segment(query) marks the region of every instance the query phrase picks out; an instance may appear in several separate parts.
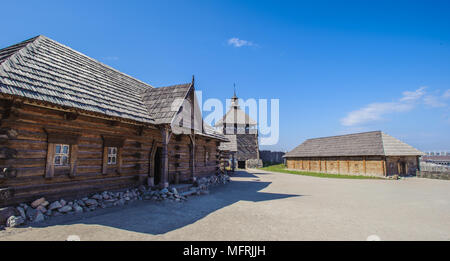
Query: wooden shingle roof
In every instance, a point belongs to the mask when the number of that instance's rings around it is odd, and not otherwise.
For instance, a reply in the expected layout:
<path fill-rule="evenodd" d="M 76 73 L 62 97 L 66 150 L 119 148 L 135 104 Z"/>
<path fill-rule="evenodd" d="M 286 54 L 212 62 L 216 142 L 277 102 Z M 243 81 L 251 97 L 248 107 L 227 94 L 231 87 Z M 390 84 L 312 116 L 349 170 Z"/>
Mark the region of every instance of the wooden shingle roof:
<path fill-rule="evenodd" d="M 337 136 L 309 139 L 307 140 L 291 151 L 287 153 L 284 157 L 324 157 L 347 156 L 413 156 L 424 155 L 424 153 L 401 141 L 391 136 L 380 131 L 372 131 L 374 132 L 369 132 Z"/>
<path fill-rule="evenodd" d="M 226 151 L 237 152 L 238 148 L 237 147 L 237 135 L 224 135 L 228 140 L 228 142 L 221 142 L 220 147 L 219 145 L 219 150 Z"/>
<path fill-rule="evenodd" d="M 16 97 L 21 97 L 62 107 L 114 117 L 127 119 L 143 123 L 156 124 L 170 124 L 179 111 L 189 92 L 193 87 L 193 82 L 189 83 L 156 88 L 112 68 L 66 46 L 41 35 L 15 45 L 0 50 L 0 94 Z M 222 134 L 218 133 L 211 128 L 193 129 L 200 135 L 227 141 Z M 203 120 L 200 113 L 198 119 L 199 125 L 203 126 Z"/>
<path fill-rule="evenodd" d="M 108 116 L 124 118 L 147 123 L 153 123 L 151 118 L 143 103 L 141 94 L 144 90 L 153 88 L 152 86 L 131 77 L 97 61 L 68 47 L 50 39 L 44 36 L 38 36 L 26 41 L 0 50 L 0 93 L 23 97 L 34 100 L 46 102 L 64 107 L 104 114 Z"/>
<path fill-rule="evenodd" d="M 185 83 L 187 84 L 182 84 L 163 87 L 155 88 L 148 88 L 144 91 L 142 95 L 144 103 L 150 116 L 155 122 L 157 124 L 170 124 L 182 105 L 185 98 L 192 87 L 192 83 Z"/>

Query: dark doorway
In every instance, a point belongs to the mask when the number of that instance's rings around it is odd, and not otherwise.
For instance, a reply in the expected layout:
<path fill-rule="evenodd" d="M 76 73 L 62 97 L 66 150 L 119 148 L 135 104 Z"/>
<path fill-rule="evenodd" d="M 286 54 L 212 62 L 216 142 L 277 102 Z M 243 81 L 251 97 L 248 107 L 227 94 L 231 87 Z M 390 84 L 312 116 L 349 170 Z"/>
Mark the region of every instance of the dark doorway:
<path fill-rule="evenodd" d="M 406 167 L 406 162 L 399 162 L 399 175 L 404 175 L 408 174 L 406 173 L 407 171 L 406 169 L 407 165 Z"/>
<path fill-rule="evenodd" d="M 155 154 L 154 165 L 154 185 L 156 186 L 160 184 L 161 180 L 162 166 L 161 162 L 162 156 L 162 148 L 160 147 L 159 146 L 156 150 Z"/>
<path fill-rule="evenodd" d="M 245 161 L 238 161 L 238 168 L 241 169 L 245 169 L 246 168 L 245 163 Z"/>

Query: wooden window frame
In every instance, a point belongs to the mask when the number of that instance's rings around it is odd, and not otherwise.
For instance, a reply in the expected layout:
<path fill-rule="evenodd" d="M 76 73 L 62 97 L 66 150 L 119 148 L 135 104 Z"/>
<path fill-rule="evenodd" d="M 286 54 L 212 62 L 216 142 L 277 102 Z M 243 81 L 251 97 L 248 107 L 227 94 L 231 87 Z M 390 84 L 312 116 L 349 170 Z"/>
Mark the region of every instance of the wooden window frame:
<path fill-rule="evenodd" d="M 117 163 L 118 148 L 116 147 L 107 147 L 107 163 L 109 166 L 114 165 L 118 164 Z M 111 158 L 111 162 L 110 160 Z M 114 152 L 111 152 L 112 151 Z"/>
<path fill-rule="evenodd" d="M 122 168 L 123 156 L 122 158 L 123 147 L 125 142 L 125 138 L 120 136 L 102 135 L 103 143 L 102 175 L 107 175 L 108 173 L 108 168 L 114 168 L 116 169 L 116 173 L 120 175 L 122 172 Z M 108 164 L 108 148 L 111 148 L 109 147 L 113 147 L 117 148 L 117 153 L 116 164 Z"/>
<path fill-rule="evenodd" d="M 70 165 L 70 153 L 71 155 L 70 145 L 68 144 L 53 144 L 54 147 L 55 145 L 55 152 L 53 156 L 53 163 L 55 166 L 56 167 L 65 167 Z M 67 158 L 67 161 L 65 165 L 62 161 L 63 156 Z M 59 164 L 56 163 L 55 159 L 59 156 L 60 158 Z M 67 147 L 67 153 L 65 153 L 63 152 L 65 147 Z M 60 150 L 61 151 L 57 152 L 57 147 L 60 146 Z"/>
<path fill-rule="evenodd" d="M 78 145 L 79 139 L 81 135 L 80 133 L 69 130 L 57 128 L 43 128 L 47 134 L 47 158 L 45 174 L 45 178 L 53 178 L 55 173 L 55 167 L 59 169 L 68 169 L 68 173 L 70 177 L 76 176 L 77 163 L 78 149 Z M 68 165 L 55 165 L 56 146 L 62 144 L 69 145 L 68 161 Z"/>

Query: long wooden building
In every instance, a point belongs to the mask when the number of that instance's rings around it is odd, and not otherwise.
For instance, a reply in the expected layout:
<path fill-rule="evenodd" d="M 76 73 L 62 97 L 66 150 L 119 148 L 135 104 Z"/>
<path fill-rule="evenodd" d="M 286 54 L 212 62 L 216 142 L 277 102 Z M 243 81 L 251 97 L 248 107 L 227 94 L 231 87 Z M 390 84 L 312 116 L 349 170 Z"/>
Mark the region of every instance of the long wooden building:
<path fill-rule="evenodd" d="M 81 195 L 96 191 L 116 189 L 146 184 L 153 186 L 166 187 L 170 184 L 194 182 L 198 177 L 212 175 L 218 171 L 220 142 L 228 140 L 222 135 L 216 132 L 196 116 L 196 110 L 183 110 L 186 104 L 194 109 L 196 100 L 194 79 L 189 83 L 157 88 L 131 77 L 44 36 L 40 36 L 0 50 L 0 207 L 44 196 L 48 199 Z M 184 132 L 173 131 L 182 127 Z"/>
<path fill-rule="evenodd" d="M 414 175 L 419 167 L 419 157 L 424 154 L 411 146 L 391 136 L 380 131 L 369 132 L 321 138 L 309 139 L 291 151 L 285 154 L 287 169 L 336 174 L 367 175 L 369 176 Z"/>

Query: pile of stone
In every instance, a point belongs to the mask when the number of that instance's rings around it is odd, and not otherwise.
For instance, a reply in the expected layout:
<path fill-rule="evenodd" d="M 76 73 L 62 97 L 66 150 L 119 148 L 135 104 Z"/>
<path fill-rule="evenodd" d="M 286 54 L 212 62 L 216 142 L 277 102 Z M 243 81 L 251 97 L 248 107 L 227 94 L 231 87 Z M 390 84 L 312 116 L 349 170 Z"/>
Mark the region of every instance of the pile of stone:
<path fill-rule="evenodd" d="M 144 200 L 152 200 L 156 201 L 171 200 L 179 202 L 180 201 L 187 200 L 187 196 L 182 194 L 178 192 L 176 188 L 172 188 L 168 189 L 169 188 L 164 188 L 164 189 L 157 191 L 150 191 L 144 192 L 143 197 Z"/>
<path fill-rule="evenodd" d="M 211 176 L 202 178 L 197 180 L 197 186 L 201 187 L 205 189 L 206 189 L 210 186 L 214 185 L 225 184 L 230 181 L 230 177 L 228 175 L 224 174 L 220 174 L 220 175 Z"/>
<path fill-rule="evenodd" d="M 51 202 L 47 201 L 44 197 L 35 200 L 30 205 L 23 203 L 16 207 L 9 207 L 0 209 L 0 225 L 4 224 L 8 227 L 14 227 L 22 225 L 26 223 L 38 223 L 55 216 L 60 216 L 66 214 L 73 214 L 87 212 L 100 208 L 106 208 L 116 206 L 122 206 L 136 200 L 147 200 L 160 201 L 169 200 L 179 202 L 187 200 L 187 196 L 205 194 L 209 193 L 208 189 L 211 185 L 224 184 L 230 181 L 229 176 L 223 174 L 215 176 L 207 177 L 199 179 L 187 192 L 179 193 L 175 187 L 158 190 L 153 190 L 144 186 L 124 191 L 114 192 L 106 191 L 72 201 L 67 201 L 63 199 Z"/>

